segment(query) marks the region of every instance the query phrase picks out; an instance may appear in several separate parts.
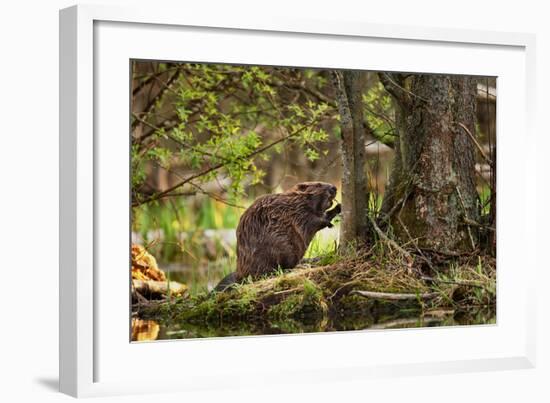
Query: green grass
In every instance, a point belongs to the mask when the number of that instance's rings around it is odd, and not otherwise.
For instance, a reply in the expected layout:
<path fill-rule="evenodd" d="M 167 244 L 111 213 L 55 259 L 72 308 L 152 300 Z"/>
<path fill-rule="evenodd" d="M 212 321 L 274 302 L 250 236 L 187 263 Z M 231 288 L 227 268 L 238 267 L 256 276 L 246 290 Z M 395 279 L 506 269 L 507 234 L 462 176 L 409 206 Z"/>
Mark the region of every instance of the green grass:
<path fill-rule="evenodd" d="M 320 265 L 324 265 L 332 263 L 335 261 L 337 254 L 338 246 L 337 239 L 332 239 L 327 237 L 323 237 L 318 233 L 314 237 L 305 253 L 304 257 L 305 259 L 320 258 L 320 260 L 315 264 Z"/>
<path fill-rule="evenodd" d="M 489 214 L 490 210 L 490 204 L 489 200 L 491 196 L 491 192 L 490 187 L 486 185 L 482 185 L 478 192 L 482 209 L 481 214 L 484 215 Z"/>

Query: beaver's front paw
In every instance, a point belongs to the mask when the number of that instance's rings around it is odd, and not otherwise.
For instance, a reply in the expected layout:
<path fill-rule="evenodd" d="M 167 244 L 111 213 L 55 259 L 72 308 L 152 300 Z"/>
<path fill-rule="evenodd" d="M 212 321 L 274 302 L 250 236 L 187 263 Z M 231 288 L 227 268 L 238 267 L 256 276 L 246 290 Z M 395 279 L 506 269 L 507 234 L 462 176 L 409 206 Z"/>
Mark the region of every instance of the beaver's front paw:
<path fill-rule="evenodd" d="M 329 221 L 329 223 L 333 219 L 339 214 L 341 213 L 341 205 L 339 204 L 338 203 L 335 207 L 329 210 L 325 213 L 325 219 Z"/>

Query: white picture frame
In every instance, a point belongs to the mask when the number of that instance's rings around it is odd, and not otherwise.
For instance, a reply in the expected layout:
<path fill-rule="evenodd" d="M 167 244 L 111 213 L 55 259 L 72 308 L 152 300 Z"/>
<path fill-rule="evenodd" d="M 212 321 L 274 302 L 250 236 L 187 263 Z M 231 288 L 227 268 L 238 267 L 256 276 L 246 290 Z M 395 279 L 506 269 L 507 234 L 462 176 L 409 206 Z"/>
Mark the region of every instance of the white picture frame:
<path fill-rule="evenodd" d="M 114 394 L 160 392 L 208 388 L 300 382 L 322 382 L 371 377 L 527 368 L 535 366 L 535 285 L 526 280 L 536 269 L 534 248 L 525 235 L 536 232 L 536 211 L 533 191 L 515 197 L 516 209 L 507 202 L 508 183 L 517 182 L 536 188 L 535 179 L 526 173 L 534 170 L 535 160 L 520 161 L 514 171 L 505 164 L 516 146 L 536 149 L 537 138 L 531 126 L 535 87 L 534 58 L 535 40 L 534 35 L 371 24 L 361 21 L 317 21 L 266 16 L 252 20 L 214 17 L 181 10 L 149 8 L 90 6 L 74 6 L 60 11 L 60 391 L 75 396 L 96 396 Z M 127 288 L 115 290 L 129 273 L 113 273 L 112 287 L 105 283 L 105 260 L 127 262 L 128 199 L 126 161 L 116 163 L 100 141 L 106 129 L 118 133 L 113 149 L 119 151 L 129 143 L 123 122 L 129 113 L 122 61 L 129 57 L 140 58 L 297 65 L 489 75 L 499 75 L 497 118 L 499 131 L 498 302 L 497 326 L 357 332 L 287 336 L 268 336 L 130 344 L 128 334 L 128 318 L 121 324 L 121 314 L 128 309 Z M 174 377 L 150 377 L 147 383 L 132 375 L 132 356 L 140 356 L 141 365 L 164 365 Z M 350 49 L 363 46 L 374 54 L 386 55 L 378 65 L 350 55 Z M 204 48 L 192 47 L 177 50 L 182 56 L 174 56 L 178 37 L 199 39 Z M 337 44 L 342 59 L 330 62 L 322 58 L 320 48 Z M 184 355 L 187 369 L 170 366 L 168 362 L 175 353 Z M 233 52 L 228 43 L 255 48 L 254 55 Z M 334 353 L 332 358 L 315 359 L 315 349 L 323 348 Z M 139 50 L 130 45 L 128 30 L 140 38 Z M 279 360 L 282 351 L 288 351 L 298 359 Z M 260 45 L 268 43 L 272 59 L 262 53 Z M 122 254 L 108 252 L 109 245 L 118 244 Z M 218 358 L 220 363 L 214 368 L 203 361 Z M 161 46 L 154 46 L 153 37 L 166 39 Z M 513 249 L 522 251 L 521 264 L 516 258 Z M 303 44 L 312 54 L 295 51 Z M 510 268 L 522 265 L 521 276 Z M 115 202 L 106 204 L 106 191 Z M 451 64 L 447 58 L 462 54 Z M 387 346 L 403 346 L 392 351 Z M 126 110 L 120 118 L 115 113 Z M 512 221 L 510 211 L 517 211 Z M 277 50 L 284 47 L 286 56 Z M 469 58 L 473 53 L 480 59 Z"/>

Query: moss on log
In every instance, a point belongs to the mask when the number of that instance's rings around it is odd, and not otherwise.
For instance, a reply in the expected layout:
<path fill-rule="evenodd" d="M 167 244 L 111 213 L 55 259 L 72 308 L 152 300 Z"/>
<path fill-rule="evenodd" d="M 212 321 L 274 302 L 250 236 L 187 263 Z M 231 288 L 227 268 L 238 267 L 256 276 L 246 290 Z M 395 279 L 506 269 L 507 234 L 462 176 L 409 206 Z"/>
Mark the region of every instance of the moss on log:
<path fill-rule="evenodd" d="M 380 251 L 352 258 L 340 258 L 327 266 L 304 267 L 257 281 L 236 285 L 223 292 L 212 292 L 191 298 L 143 305 L 134 309 L 140 317 L 204 327 L 209 326 L 215 328 L 242 323 L 264 323 L 287 332 L 296 332 L 296 326 L 305 331 L 317 331 L 333 317 L 348 318 L 353 327 L 370 325 L 374 318 L 387 317 L 397 317 L 404 312 L 424 312 L 430 309 L 496 305 L 496 272 L 494 259 L 490 257 L 454 260 L 438 271 L 437 278 L 426 279 L 414 264 L 397 254 Z M 469 282 L 475 283 L 476 287 L 470 286 Z M 410 296 L 419 295 L 418 299 Z"/>

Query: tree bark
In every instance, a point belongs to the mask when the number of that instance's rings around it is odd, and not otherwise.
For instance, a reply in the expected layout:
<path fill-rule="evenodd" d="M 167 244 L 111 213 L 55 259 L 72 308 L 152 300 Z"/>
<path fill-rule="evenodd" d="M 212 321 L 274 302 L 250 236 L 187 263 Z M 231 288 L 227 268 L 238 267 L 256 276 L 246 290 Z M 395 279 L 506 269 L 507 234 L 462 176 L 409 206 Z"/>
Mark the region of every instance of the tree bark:
<path fill-rule="evenodd" d="M 340 119 L 342 141 L 341 142 L 342 164 L 343 169 L 342 178 L 342 223 L 340 229 L 340 246 L 345 246 L 355 242 L 361 242 L 366 239 L 367 229 L 367 213 L 368 203 L 367 180 L 365 168 L 365 131 L 363 121 L 363 112 L 361 82 L 361 71 L 336 71 L 333 76 Z"/>
<path fill-rule="evenodd" d="M 477 230 L 465 222 L 479 222 L 479 200 L 475 185 L 475 145 L 462 125 L 475 134 L 476 81 L 473 77 L 438 75 L 416 75 L 409 79 L 409 87 L 392 79 L 389 85 L 386 75 L 381 81 L 397 101 L 399 134 L 396 150 L 396 157 L 382 208 L 383 215 L 391 225 L 397 238 L 404 242 L 414 241 L 419 247 L 444 252 L 470 251 L 476 248 L 478 241 Z"/>

